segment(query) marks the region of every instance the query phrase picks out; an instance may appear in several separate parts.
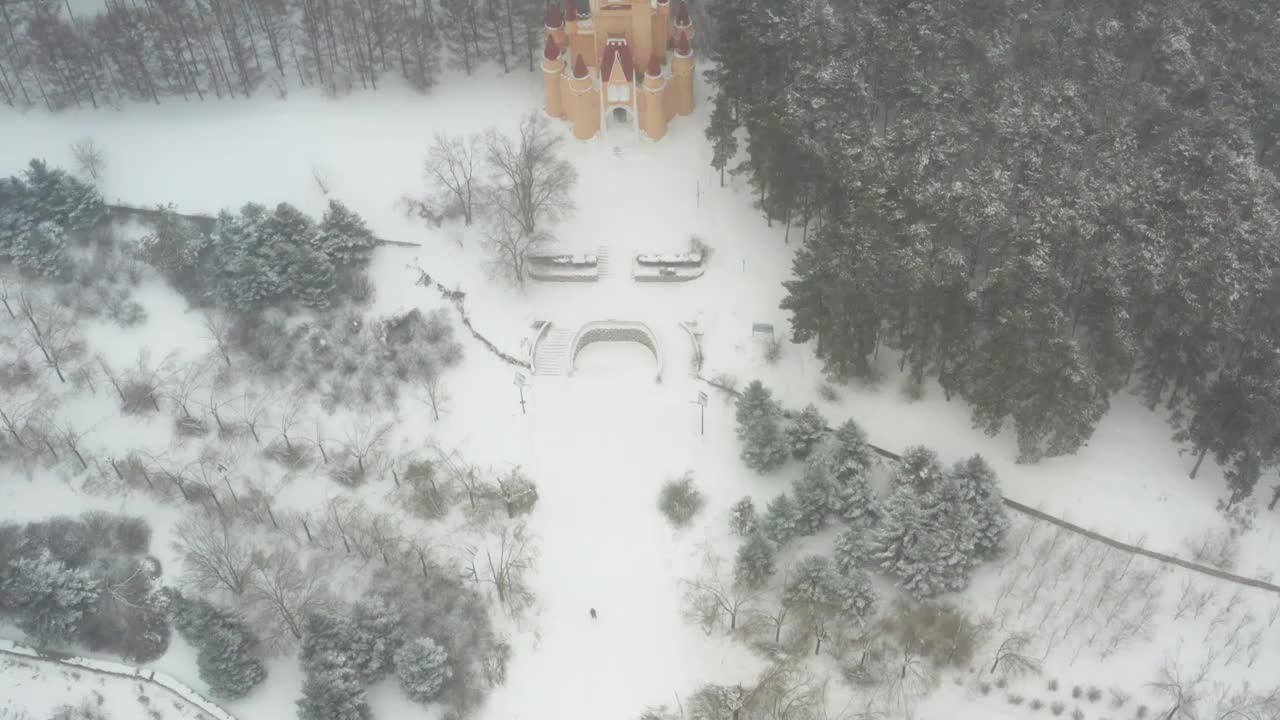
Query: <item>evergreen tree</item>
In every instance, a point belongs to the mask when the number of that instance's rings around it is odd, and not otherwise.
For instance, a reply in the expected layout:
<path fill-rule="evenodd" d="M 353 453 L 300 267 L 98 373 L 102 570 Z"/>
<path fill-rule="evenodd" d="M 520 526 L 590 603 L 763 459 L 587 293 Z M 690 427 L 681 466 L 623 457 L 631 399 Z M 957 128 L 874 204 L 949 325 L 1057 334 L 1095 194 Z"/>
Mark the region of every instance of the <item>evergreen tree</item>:
<path fill-rule="evenodd" d="M 405 693 L 416 702 L 428 703 L 435 698 L 452 675 L 452 670 L 448 662 L 448 655 L 444 648 L 435 643 L 432 639 L 423 637 L 406 642 L 395 652 L 394 661 L 396 674 Z"/>
<path fill-rule="evenodd" d="M 106 220 L 107 214 L 105 203 L 95 188 L 61 169 L 48 167 L 43 161 L 32 159 L 24 174 L 30 203 L 28 211 L 32 213 L 37 223 L 53 222 L 65 231 L 72 232 L 87 230 Z"/>
<path fill-rule="evenodd" d="M 355 670 L 341 665 L 327 664 L 307 671 L 301 696 L 297 703 L 299 720 L 371 720 L 372 715 L 367 704 L 364 685 Z"/>
<path fill-rule="evenodd" d="M 776 570 L 775 563 L 775 551 L 772 543 L 759 532 L 750 535 L 738 549 L 735 559 L 734 573 L 735 581 L 740 587 L 755 590 L 765 587 Z"/>
<path fill-rule="evenodd" d="M 356 642 L 353 652 L 355 667 L 366 684 L 374 683 L 392 669 L 394 656 L 401 642 L 398 631 L 401 620 L 399 613 L 382 599 L 375 596 L 368 596 L 355 605 L 353 616 Z"/>
<path fill-rule="evenodd" d="M 852 478 L 862 478 L 868 475 L 874 464 L 873 454 L 867 443 L 866 434 L 854 420 L 850 419 L 837 428 L 827 451 L 823 457 L 838 486 Z"/>
<path fill-rule="evenodd" d="M 369 229 L 362 218 L 337 200 L 330 200 L 328 208 L 320 224 L 318 241 L 319 248 L 336 268 L 345 269 L 362 267 L 367 264 L 377 243 L 377 239 Z"/>
<path fill-rule="evenodd" d="M 320 249 L 318 230 L 312 220 L 288 203 L 280 203 L 263 225 L 260 247 L 277 283 L 273 294 L 282 299 L 295 299 L 310 307 L 325 308 L 331 303 L 336 291 L 333 265 Z"/>
<path fill-rule="evenodd" d="M 875 613 L 877 598 L 869 574 L 859 567 L 847 573 L 835 572 L 831 578 L 833 594 L 842 619 L 862 624 Z"/>
<path fill-rule="evenodd" d="M 782 547 L 800 534 L 799 527 L 799 510 L 789 495 L 783 493 L 774 498 L 768 505 L 760 526 L 765 537 Z"/>
<path fill-rule="evenodd" d="M 860 568 L 869 563 L 872 550 L 872 545 L 868 537 L 870 530 L 862 527 L 850 527 L 837 537 L 833 550 L 833 559 L 836 570 L 843 576 L 853 576 Z"/>
<path fill-rule="evenodd" d="M 919 445 L 909 447 L 903 452 L 900 462 L 894 467 L 892 484 L 894 488 L 907 487 L 916 494 L 927 494 L 937 487 L 945 475 L 935 452 L 928 448 Z"/>
<path fill-rule="evenodd" d="M 709 124 L 705 132 L 707 139 L 712 143 L 713 153 L 711 166 L 719 172 L 721 188 L 725 185 L 724 178 L 725 169 L 737 154 L 738 144 L 736 133 L 738 126 L 732 115 L 728 98 L 723 88 L 716 94 L 714 107 Z"/>
<path fill-rule="evenodd" d="M 746 537 L 757 531 L 759 519 L 751 496 L 745 496 L 730 508 L 730 517 L 729 522 L 731 531 L 737 536 Z"/>
<path fill-rule="evenodd" d="M 178 595 L 175 602 L 175 626 L 197 650 L 197 666 L 201 679 L 209 685 L 211 694 L 221 698 L 236 699 L 244 696 L 266 678 L 266 670 L 258 656 L 259 640 L 237 611 L 215 606 L 200 598 L 185 599 Z"/>
<path fill-rule="evenodd" d="M 825 419 L 813 404 L 809 404 L 796 416 L 787 430 L 788 440 L 792 455 L 795 459 L 802 460 L 807 459 L 815 447 L 819 445 L 828 433 Z"/>
<path fill-rule="evenodd" d="M 738 438 L 742 445 L 740 456 L 747 466 L 762 473 L 772 472 L 785 462 L 787 451 L 785 438 L 779 426 L 781 408 L 772 398 L 771 392 L 764 387 L 759 380 L 751 382 L 737 401 L 735 411 Z"/>
<path fill-rule="evenodd" d="M 818 532 L 825 526 L 828 517 L 833 511 L 833 487 L 824 467 L 818 463 L 807 463 L 804 475 L 794 483 L 793 489 L 795 500 L 797 532 L 801 535 L 812 535 Z"/>
<path fill-rule="evenodd" d="M 3 594 L 17 615 L 17 626 L 40 646 L 66 644 L 76 639 L 87 615 L 94 607 L 100 595 L 99 582 L 84 569 L 72 568 L 53 558 L 46 549 L 39 556 L 19 558 L 10 564 L 3 578 Z"/>
<path fill-rule="evenodd" d="M 329 612 L 313 612 L 305 617 L 300 660 L 307 675 L 304 685 L 302 698 L 298 700 L 299 716 L 302 720 L 369 720 L 371 716 L 366 700 L 365 691 L 366 678 L 371 671 L 374 660 L 371 641 L 361 637 L 354 621 Z"/>
<path fill-rule="evenodd" d="M 958 487 L 964 498 L 965 509 L 975 523 L 974 553 L 981 559 L 993 559 L 1003 546 L 1010 524 L 995 473 L 980 455 L 975 455 L 967 460 L 956 463 L 951 472 L 951 479 Z"/>
<path fill-rule="evenodd" d="M 965 510 L 963 497 L 957 484 L 947 478 L 931 491 L 917 496 L 909 486 L 899 486 L 890 496 L 885 516 L 872 541 L 872 560 L 883 570 L 896 578 L 899 585 L 915 598 L 927 598 L 945 592 L 962 590 L 967 584 L 969 572 L 977 561 L 975 550 L 977 529 L 974 521 Z"/>

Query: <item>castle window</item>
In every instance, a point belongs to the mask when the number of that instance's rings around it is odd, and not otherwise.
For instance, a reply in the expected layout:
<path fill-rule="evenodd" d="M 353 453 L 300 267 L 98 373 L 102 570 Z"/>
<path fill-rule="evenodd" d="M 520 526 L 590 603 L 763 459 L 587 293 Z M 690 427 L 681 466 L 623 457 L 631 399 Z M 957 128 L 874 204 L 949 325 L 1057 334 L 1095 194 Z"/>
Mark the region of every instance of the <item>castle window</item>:
<path fill-rule="evenodd" d="M 625 85 L 621 85 L 609 84 L 607 91 L 607 98 L 609 102 L 629 102 L 629 87 Z"/>

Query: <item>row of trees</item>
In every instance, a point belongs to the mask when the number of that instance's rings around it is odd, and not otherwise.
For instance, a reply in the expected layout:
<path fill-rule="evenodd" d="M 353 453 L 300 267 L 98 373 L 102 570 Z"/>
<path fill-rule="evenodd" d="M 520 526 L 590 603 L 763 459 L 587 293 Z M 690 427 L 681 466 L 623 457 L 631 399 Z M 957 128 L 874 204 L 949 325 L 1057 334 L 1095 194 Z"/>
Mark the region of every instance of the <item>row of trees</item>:
<path fill-rule="evenodd" d="M 816 339 L 818 353 L 835 373 L 868 377 L 880 347 L 894 350 L 914 383 L 935 376 L 945 392 L 970 401 L 975 424 L 992 434 L 1012 425 L 1024 460 L 1072 453 L 1087 442 L 1116 391 L 1134 387 L 1151 407 L 1164 404 L 1180 441 L 1226 466 L 1235 501 L 1250 494 L 1261 472 L 1280 458 L 1279 406 L 1280 239 L 1280 81 L 1270 69 L 1280 58 L 1280 16 L 1254 4 L 1072 2 L 911 4 L 872 0 L 715 0 L 717 65 L 708 71 L 719 92 L 710 129 L 716 164 L 750 180 L 765 216 L 803 237 L 783 307 L 791 312 L 794 340 Z M 745 128 L 745 160 L 731 166 L 738 129 Z"/>
<path fill-rule="evenodd" d="M 253 313 L 269 307 L 293 302 L 321 310 L 332 304 L 340 290 L 347 292 L 358 285 L 377 240 L 359 216 L 337 200 L 332 200 L 319 224 L 288 203 L 281 203 L 272 211 L 259 204 L 247 204 L 237 213 L 222 211 L 208 236 L 201 232 L 189 221 L 162 207 L 153 232 L 142 240 L 143 257 L 197 304 L 211 304 L 239 313 Z"/>
<path fill-rule="evenodd" d="M 868 482 L 875 460 L 861 428 L 850 419 L 826 437 L 826 422 L 813 406 L 806 408 L 784 432 L 780 427 L 780 409 L 767 389 L 757 381 L 750 384 L 737 401 L 739 432 L 747 465 L 763 470 L 775 469 L 786 456 L 786 436 L 790 435 L 792 452 L 807 459 L 805 471 L 789 493 L 779 494 L 759 516 L 751 499 L 746 497 L 731 510 L 731 530 L 748 538 L 739 551 L 736 569 L 738 583 L 759 588 L 774 573 L 772 549 L 782 547 L 797 537 L 816 534 L 834 520 L 843 523 L 846 530 L 836 545 L 833 567 L 845 581 L 844 590 L 860 596 L 853 588 L 867 587 L 865 579 L 858 577 L 859 567 L 874 567 L 892 576 L 912 597 L 927 598 L 965 588 L 971 571 L 981 562 L 996 557 L 1009 527 L 994 472 L 979 455 L 958 463 L 946 473 L 931 450 L 919 446 L 908 448 L 893 469 L 890 492 L 882 501 Z M 762 453 L 751 446 L 767 438 L 773 450 Z M 852 607 L 870 607 L 869 603 L 846 601 Z M 762 457 L 769 460 L 767 465 L 751 464 Z M 827 588 L 843 587 L 828 582 Z"/>
<path fill-rule="evenodd" d="M 535 0 L 231 0 L 167 0 L 137 4 L 108 0 L 100 14 L 76 17 L 64 3 L 37 0 L 0 6 L 5 32 L 0 32 L 0 101 L 13 106 L 43 105 L 48 108 L 115 106 L 124 100 L 159 102 L 162 97 L 194 98 L 248 96 L 265 84 L 283 91 L 288 85 L 319 86 L 334 94 L 358 88 L 376 89 L 389 76 L 397 76 L 422 91 L 434 86 L 443 62 L 441 47 L 448 47 L 448 64 L 471 74 L 484 62 L 496 62 L 506 72 L 522 68 L 533 72 L 545 5 Z"/>

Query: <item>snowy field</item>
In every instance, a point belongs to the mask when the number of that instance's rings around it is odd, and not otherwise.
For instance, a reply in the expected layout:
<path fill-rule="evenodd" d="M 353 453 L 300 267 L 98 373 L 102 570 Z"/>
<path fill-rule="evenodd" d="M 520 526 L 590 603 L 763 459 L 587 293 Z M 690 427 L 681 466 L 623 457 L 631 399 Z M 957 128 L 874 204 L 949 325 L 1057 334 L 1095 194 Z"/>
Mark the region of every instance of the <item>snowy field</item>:
<path fill-rule="evenodd" d="M 589 254 L 607 246 L 615 270 L 599 283 L 531 283 L 522 290 L 495 279 L 478 230 L 451 224 L 432 229 L 397 208 L 400 197 L 423 194 L 422 160 L 432 134 L 511 128 L 542 99 L 541 77 L 449 78 L 427 97 L 392 88 L 336 100 L 305 93 L 244 101 L 134 105 L 117 112 L 0 114 L 0 169 L 15 173 L 33 156 L 70 166 L 69 142 L 91 135 L 107 154 L 104 196 L 137 205 L 174 203 L 179 211 L 211 213 L 248 202 L 289 202 L 318 215 L 326 202 L 312 174 L 330 177 L 333 195 L 361 214 L 384 239 L 420 245 L 380 249 L 370 270 L 377 290 L 372 315 L 446 306 L 435 290 L 415 285 L 420 267 L 446 286 L 465 290 L 472 323 L 507 353 L 526 355 L 534 320 L 573 330 L 592 319 L 646 322 L 661 345 L 663 381 L 653 382 L 653 353 L 635 344 L 599 343 L 581 352 L 572 377 L 531 377 L 523 414 L 510 368 L 467 337 L 465 362 L 449 376 L 450 410 L 437 422 L 421 403 L 404 402 L 396 419 L 396 444 L 431 439 L 496 469 L 523 466 L 539 486 L 539 502 L 528 523 L 537 540 L 534 606 L 505 626 L 514 650 L 506 683 L 492 694 L 480 716 L 497 720 L 627 720 L 650 704 L 673 704 L 703 682 L 747 682 L 763 661 L 723 632 L 708 633 L 684 617 L 681 581 L 695 576 L 708 554 L 732 557 L 727 508 L 748 493 L 761 505 L 799 475 L 798 463 L 763 478 L 740 465 L 730 402 L 690 375 L 692 346 L 678 322 L 692 322 L 701 334 L 705 377 L 760 378 L 788 408 L 814 402 L 833 423 L 856 418 L 876 445 L 894 450 L 920 443 L 936 449 L 945 465 L 979 451 L 996 469 L 1008 497 L 1121 540 L 1176 555 L 1223 523 L 1213 504 L 1225 485 L 1209 460 L 1194 481 L 1163 420 L 1126 394 L 1118 395 L 1089 445 L 1075 456 L 1019 466 L 1012 437 L 987 437 L 970 426 L 967 408 L 930 386 L 919 401 L 904 398 L 893 357 L 880 357 L 885 379 L 876 387 L 837 386 L 835 400 L 821 400 L 822 372 L 809 347 L 786 343 L 779 363 L 767 364 L 752 323 L 770 323 L 778 337 L 789 334 L 779 303 L 801 229 L 769 228 L 751 206 L 750 187 L 720 188 L 705 141 L 706 103 L 658 144 L 613 136 L 564 146 L 579 175 L 575 214 L 554 230 L 559 250 Z M 991 621 L 992 643 L 1015 630 L 1035 630 L 1045 673 L 986 690 L 978 673 L 991 663 L 991 649 L 978 653 L 973 672 L 948 676 L 926 702 L 893 711 L 923 717 L 1018 718 L 1048 713 L 1054 698 L 1092 719 L 1134 717 L 1138 706 L 1162 707 L 1149 684 L 1164 661 L 1211 669 L 1213 683 L 1273 683 L 1280 667 L 1280 598 L 1109 552 L 1043 525 L 1018 520 L 1009 557 L 979 572 L 971 589 L 952 601 Z M 116 509 L 148 516 L 156 532 L 152 551 L 167 569 L 181 566 L 167 538 L 182 509 L 139 493 L 107 496 L 41 468 L 29 479 L 0 484 L 1 519 L 26 521 L 89 509 Z M 150 319 L 130 331 L 99 323 L 85 332 L 91 349 L 126 365 L 140 352 L 201 356 L 213 348 L 179 295 L 153 279 L 137 293 Z M 37 672 L 20 662 L 4 666 L 0 715 L 42 720 L 52 706 L 42 693 L 58 690 L 58 704 L 100 694 L 132 694 L 129 684 Z M 120 419 L 109 399 L 98 395 L 66 406 L 94 428 L 89 443 L 108 453 L 142 445 L 160 450 L 173 440 L 163 419 Z M 277 657 L 266 685 L 226 708 L 244 720 L 290 718 L 303 680 L 295 662 Z M 712 248 L 706 275 L 689 283 L 634 283 L 628 273 L 635 253 L 686 252 L 694 235 Z M 691 470 L 709 503 L 692 527 L 672 531 L 655 507 L 661 483 Z M 1237 573 L 1273 578 L 1280 549 L 1280 521 L 1264 511 L 1241 540 Z M 343 491 L 332 483 L 282 479 L 272 491 L 285 506 L 308 509 Z M 369 694 L 377 718 L 433 717 L 385 682 Z M 200 689 L 192 650 L 177 638 L 155 666 Z M 836 670 L 814 660 L 813 671 L 832 681 L 831 717 L 863 707 L 840 684 Z M 1071 696 L 1076 684 L 1133 696 L 1122 703 Z M 710 392 L 705 435 L 699 434 L 697 392 Z M 1011 692 L 1046 703 L 1039 713 L 1006 699 Z M 377 506 L 386 487 L 364 491 Z"/>

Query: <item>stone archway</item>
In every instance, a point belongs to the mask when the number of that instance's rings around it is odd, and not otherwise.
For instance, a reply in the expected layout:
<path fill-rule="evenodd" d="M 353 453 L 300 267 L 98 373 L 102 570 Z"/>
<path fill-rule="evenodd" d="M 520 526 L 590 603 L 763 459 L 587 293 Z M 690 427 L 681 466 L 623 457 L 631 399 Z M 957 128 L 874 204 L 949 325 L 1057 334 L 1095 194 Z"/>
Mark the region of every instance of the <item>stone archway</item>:
<path fill-rule="evenodd" d="M 617 105 L 608 109 L 606 115 L 606 127 L 610 130 L 624 130 L 631 131 L 636 129 L 636 118 L 631 108 L 623 105 Z"/>
<path fill-rule="evenodd" d="M 661 382 L 662 372 L 662 356 L 654 333 L 643 323 L 628 321 L 616 321 L 610 320 L 587 323 L 580 328 L 570 344 L 569 361 L 569 374 L 573 374 L 578 366 L 579 355 L 587 346 L 597 343 L 634 343 L 649 349 L 655 366 L 655 381 Z"/>

